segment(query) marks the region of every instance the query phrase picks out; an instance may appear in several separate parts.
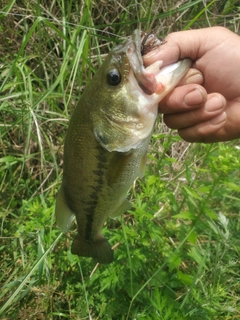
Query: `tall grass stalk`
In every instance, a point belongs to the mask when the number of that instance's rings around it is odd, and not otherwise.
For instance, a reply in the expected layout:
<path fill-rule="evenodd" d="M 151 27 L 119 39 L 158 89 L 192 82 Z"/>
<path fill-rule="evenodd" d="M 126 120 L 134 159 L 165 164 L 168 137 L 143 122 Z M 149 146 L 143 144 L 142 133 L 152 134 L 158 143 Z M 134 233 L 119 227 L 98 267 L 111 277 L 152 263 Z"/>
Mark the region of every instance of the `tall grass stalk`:
<path fill-rule="evenodd" d="M 0 315 L 3 315 L 5 310 L 14 303 L 14 300 L 15 298 L 28 283 L 28 282 L 35 271 L 43 261 L 46 257 L 53 249 L 54 247 L 62 236 L 64 234 L 62 233 L 61 232 L 51 245 L 42 255 L 35 264 L 17 288 L 11 295 L 4 305 L 1 307 L 0 311 Z"/>

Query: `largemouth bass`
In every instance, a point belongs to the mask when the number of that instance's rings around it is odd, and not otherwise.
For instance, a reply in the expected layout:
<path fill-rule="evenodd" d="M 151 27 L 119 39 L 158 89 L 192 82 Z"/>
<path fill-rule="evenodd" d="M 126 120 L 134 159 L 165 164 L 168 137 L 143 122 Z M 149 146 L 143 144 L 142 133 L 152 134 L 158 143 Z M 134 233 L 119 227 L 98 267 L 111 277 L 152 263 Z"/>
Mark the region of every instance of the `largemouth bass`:
<path fill-rule="evenodd" d="M 158 104 L 169 91 L 174 88 L 190 67 L 191 61 L 187 59 L 180 61 L 173 65 L 161 69 L 162 61 L 158 61 L 145 69 L 141 55 L 160 44 L 159 39 L 136 31 L 121 44 L 116 46 L 109 54 L 86 88 L 71 118 L 64 146 L 64 163 L 62 184 L 56 200 L 56 217 L 57 223 L 61 230 L 65 232 L 70 228 L 72 220 L 75 214 L 78 227 L 78 233 L 72 244 L 72 253 L 80 256 L 91 257 L 100 263 L 110 263 L 113 259 L 113 252 L 109 243 L 102 234 L 102 228 L 108 216 L 114 217 L 125 212 L 130 208 L 130 204 L 126 198 L 127 193 L 136 178 L 143 176 L 146 160 L 146 154 L 158 112 Z"/>

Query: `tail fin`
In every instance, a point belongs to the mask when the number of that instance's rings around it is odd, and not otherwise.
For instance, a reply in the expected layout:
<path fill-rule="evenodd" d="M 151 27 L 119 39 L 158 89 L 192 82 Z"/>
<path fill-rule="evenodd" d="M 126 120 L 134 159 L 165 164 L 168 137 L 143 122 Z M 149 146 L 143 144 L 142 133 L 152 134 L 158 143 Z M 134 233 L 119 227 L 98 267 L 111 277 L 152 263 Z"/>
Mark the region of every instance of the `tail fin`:
<path fill-rule="evenodd" d="M 103 237 L 99 239 L 94 242 L 87 242 L 83 240 L 77 235 L 73 242 L 71 250 L 73 254 L 78 254 L 76 255 L 87 257 L 91 257 L 98 262 L 104 264 L 108 264 L 112 262 L 113 260 L 113 251 L 108 241 Z"/>

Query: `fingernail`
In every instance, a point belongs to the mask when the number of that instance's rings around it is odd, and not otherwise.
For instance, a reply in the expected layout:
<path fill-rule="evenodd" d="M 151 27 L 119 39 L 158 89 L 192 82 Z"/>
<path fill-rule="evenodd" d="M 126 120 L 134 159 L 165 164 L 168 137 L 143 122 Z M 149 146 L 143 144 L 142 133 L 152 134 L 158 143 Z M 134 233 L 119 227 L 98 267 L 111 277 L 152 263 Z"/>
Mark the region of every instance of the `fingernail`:
<path fill-rule="evenodd" d="M 218 96 L 215 96 L 206 101 L 205 106 L 206 107 L 204 107 L 206 111 L 210 112 L 221 111 L 219 110 L 223 109 L 224 105 L 222 98 Z"/>
<path fill-rule="evenodd" d="M 190 92 L 184 97 L 184 103 L 185 101 L 186 105 L 191 106 L 198 105 L 202 103 L 203 103 L 204 99 L 203 95 L 201 91 L 199 89 L 195 88 L 194 90 Z"/>
<path fill-rule="evenodd" d="M 187 77 L 186 84 L 202 84 L 204 80 L 203 76 L 201 75 L 203 74 L 198 73 L 191 75 L 188 79 Z"/>
<path fill-rule="evenodd" d="M 225 122 L 227 117 L 225 112 L 222 113 L 216 117 L 211 120 L 209 120 L 209 123 L 213 125 L 218 125 L 222 123 L 223 122 Z"/>

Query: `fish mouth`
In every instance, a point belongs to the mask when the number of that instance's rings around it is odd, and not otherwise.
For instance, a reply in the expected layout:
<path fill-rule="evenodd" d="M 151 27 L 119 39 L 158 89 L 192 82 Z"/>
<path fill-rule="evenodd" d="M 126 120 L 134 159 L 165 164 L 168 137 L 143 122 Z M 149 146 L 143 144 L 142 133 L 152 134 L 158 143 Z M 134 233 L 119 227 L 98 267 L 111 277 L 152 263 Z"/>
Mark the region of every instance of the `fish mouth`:
<path fill-rule="evenodd" d="M 161 45 L 165 43 L 165 41 L 162 41 L 151 34 L 146 33 L 139 30 L 135 30 L 129 40 L 127 47 L 126 54 L 128 58 L 131 68 L 138 85 L 144 94 L 149 95 L 147 96 L 156 94 L 159 95 L 165 93 L 164 95 L 174 86 L 173 83 L 176 85 L 179 80 L 181 79 L 185 72 L 189 68 L 191 63 L 189 59 L 181 60 L 173 64 L 166 66 L 162 67 L 163 63 L 162 59 L 157 61 L 145 68 L 143 61 L 142 56 L 155 49 Z"/>
<path fill-rule="evenodd" d="M 127 47 L 126 53 L 131 66 L 131 68 L 137 81 L 139 86 L 145 94 L 150 95 L 154 93 L 158 93 L 162 90 L 162 86 L 158 84 L 156 77 L 164 61 L 158 61 L 145 69 L 142 58 L 143 55 L 155 49 L 164 42 L 158 39 L 152 34 L 148 34 L 139 30 L 135 30 L 129 40 Z"/>

